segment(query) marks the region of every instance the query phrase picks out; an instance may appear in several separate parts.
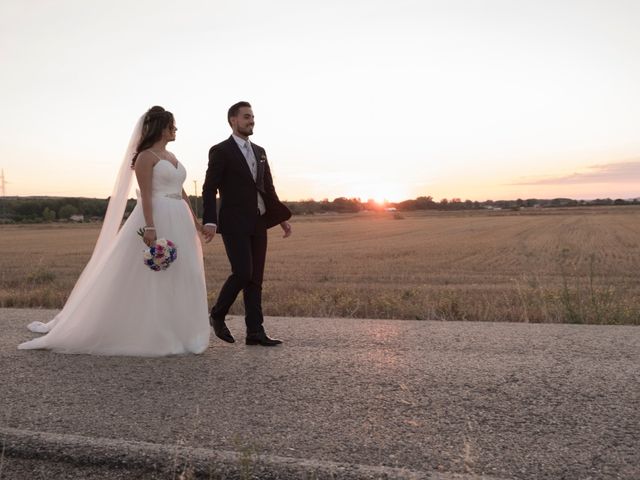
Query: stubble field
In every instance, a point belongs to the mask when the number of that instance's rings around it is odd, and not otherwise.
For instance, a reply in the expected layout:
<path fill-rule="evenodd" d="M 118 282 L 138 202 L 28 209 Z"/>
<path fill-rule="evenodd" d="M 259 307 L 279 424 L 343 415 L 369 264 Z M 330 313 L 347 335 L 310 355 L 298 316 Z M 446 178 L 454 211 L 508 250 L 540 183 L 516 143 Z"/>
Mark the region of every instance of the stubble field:
<path fill-rule="evenodd" d="M 279 228 L 271 230 L 263 297 L 265 315 L 291 316 L 462 320 L 479 321 L 554 322 L 623 324 L 640 324 L 640 208 L 634 206 L 490 212 L 371 214 L 293 217 L 294 236 L 282 240 Z M 48 225 L 0 226 L 0 307 L 61 307 L 91 253 L 100 225 Z M 230 271 L 220 237 L 209 244 L 204 246 L 206 276 L 210 304 Z M 232 313 L 242 313 L 242 303 L 239 298 Z"/>

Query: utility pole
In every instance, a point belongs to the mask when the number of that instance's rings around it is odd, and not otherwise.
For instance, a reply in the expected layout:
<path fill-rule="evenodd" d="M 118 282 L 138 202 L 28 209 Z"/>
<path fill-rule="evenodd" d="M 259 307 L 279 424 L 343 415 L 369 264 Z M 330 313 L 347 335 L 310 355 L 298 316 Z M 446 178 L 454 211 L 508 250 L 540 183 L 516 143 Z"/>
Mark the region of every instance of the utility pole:
<path fill-rule="evenodd" d="M 2 199 L 2 212 L 1 217 L 4 218 L 6 217 L 6 203 L 4 200 L 4 198 L 6 194 L 6 189 L 5 185 L 6 185 L 4 173 L 4 171 L 2 168 L 0 175 L 0 191 Z"/>
<path fill-rule="evenodd" d="M 195 202 L 194 208 L 194 212 L 197 219 L 198 217 L 198 203 L 197 184 L 197 180 L 194 180 L 193 182 L 194 184 Z"/>

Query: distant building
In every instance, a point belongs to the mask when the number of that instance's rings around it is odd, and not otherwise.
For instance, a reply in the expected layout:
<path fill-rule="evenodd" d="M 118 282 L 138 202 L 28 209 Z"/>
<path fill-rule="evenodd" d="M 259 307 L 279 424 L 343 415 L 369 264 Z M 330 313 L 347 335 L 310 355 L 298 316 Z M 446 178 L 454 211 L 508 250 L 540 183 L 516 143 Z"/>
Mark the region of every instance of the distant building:
<path fill-rule="evenodd" d="M 70 215 L 69 219 L 74 222 L 84 222 L 84 215 L 80 214 Z"/>

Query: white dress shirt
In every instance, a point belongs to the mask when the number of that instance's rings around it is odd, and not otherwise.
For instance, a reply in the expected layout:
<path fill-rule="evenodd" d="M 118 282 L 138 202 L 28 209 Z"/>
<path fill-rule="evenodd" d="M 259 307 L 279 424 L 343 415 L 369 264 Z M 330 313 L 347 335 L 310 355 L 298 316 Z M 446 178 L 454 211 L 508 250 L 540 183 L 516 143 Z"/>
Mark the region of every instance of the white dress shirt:
<path fill-rule="evenodd" d="M 232 136 L 238 145 L 246 160 L 252 174 L 254 181 L 258 180 L 257 179 L 257 161 L 255 157 L 255 153 L 252 148 L 249 139 L 245 140 L 242 138 L 232 134 Z M 266 211 L 266 207 L 263 199 L 260 192 L 258 190 L 257 195 L 257 202 L 258 208 L 260 215 L 264 215 Z"/>

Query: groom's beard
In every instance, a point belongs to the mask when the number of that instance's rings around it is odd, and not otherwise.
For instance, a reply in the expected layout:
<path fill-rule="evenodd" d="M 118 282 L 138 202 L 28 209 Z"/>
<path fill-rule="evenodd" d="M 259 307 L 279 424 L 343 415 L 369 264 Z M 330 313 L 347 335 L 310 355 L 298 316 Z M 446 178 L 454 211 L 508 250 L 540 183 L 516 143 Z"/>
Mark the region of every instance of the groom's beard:
<path fill-rule="evenodd" d="M 242 135 L 249 136 L 253 134 L 253 128 L 254 127 L 250 126 L 249 127 L 238 129 L 238 132 L 242 134 Z"/>

